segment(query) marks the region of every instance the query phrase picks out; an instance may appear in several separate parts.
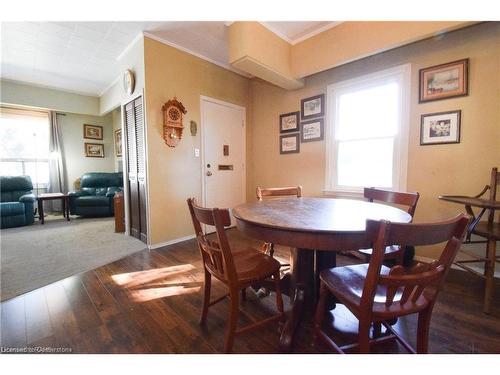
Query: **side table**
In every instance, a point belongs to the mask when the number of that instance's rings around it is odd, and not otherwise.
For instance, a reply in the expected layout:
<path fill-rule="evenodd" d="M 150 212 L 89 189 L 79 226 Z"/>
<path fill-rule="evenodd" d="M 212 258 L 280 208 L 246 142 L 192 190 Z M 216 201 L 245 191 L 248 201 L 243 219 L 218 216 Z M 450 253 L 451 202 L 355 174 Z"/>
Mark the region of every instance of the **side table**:
<path fill-rule="evenodd" d="M 69 212 L 69 197 L 67 194 L 59 193 L 45 193 L 37 196 L 38 205 L 39 221 L 44 225 L 44 213 L 43 202 L 50 200 L 56 200 L 60 199 L 62 201 L 63 215 L 68 221 L 70 221 Z"/>
<path fill-rule="evenodd" d="M 121 192 L 116 192 L 114 198 L 114 205 L 115 227 L 115 232 L 119 233 L 121 232 L 125 232 L 124 211 L 124 204 L 123 193 Z"/>

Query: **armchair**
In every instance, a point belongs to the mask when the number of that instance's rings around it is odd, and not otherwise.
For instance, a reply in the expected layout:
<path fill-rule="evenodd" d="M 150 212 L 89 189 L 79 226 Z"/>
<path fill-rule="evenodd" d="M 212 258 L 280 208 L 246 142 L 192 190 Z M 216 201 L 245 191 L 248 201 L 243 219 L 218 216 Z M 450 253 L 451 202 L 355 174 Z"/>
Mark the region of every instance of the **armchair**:
<path fill-rule="evenodd" d="M 70 214 L 84 216 L 114 216 L 114 208 L 113 199 L 116 192 L 123 190 L 123 175 L 121 171 L 117 173 L 86 173 L 81 178 L 80 190 L 69 193 L 70 209 Z"/>
<path fill-rule="evenodd" d="M 35 196 L 32 192 L 33 186 L 29 176 L 0 176 L 0 215 L 1 219 L 0 228 L 6 228 L 15 227 L 33 224 L 34 220 L 34 204 L 36 200 Z"/>

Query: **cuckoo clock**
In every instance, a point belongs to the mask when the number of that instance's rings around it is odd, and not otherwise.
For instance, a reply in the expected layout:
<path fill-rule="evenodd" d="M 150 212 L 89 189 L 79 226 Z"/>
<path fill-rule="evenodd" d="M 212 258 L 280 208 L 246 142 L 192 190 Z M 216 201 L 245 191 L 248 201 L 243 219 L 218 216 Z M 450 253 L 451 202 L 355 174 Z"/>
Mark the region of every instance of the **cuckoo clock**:
<path fill-rule="evenodd" d="M 164 104 L 162 108 L 163 114 L 163 137 L 166 144 L 170 147 L 176 147 L 179 143 L 182 137 L 183 129 L 183 114 L 186 114 L 187 112 L 183 104 L 174 97 L 174 99 L 168 101 Z"/>

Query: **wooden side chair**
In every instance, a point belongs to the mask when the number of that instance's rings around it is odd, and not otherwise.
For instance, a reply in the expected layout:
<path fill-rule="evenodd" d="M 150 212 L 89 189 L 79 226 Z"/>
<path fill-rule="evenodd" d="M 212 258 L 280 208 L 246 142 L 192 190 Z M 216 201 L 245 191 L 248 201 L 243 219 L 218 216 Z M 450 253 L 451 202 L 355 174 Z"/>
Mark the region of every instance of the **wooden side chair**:
<path fill-rule="evenodd" d="M 249 247 L 241 248 L 231 248 L 226 235 L 225 228 L 231 225 L 229 209 L 210 209 L 197 206 L 194 198 L 189 198 L 187 201 L 195 231 L 204 269 L 204 293 L 200 324 L 205 324 L 209 307 L 221 301 L 226 297 L 230 298 L 231 303 L 224 344 L 224 352 L 231 352 L 235 336 L 256 329 L 273 322 L 284 319 L 283 302 L 279 284 L 280 274 L 280 263 L 273 258 L 257 249 Z M 277 314 L 260 321 L 256 321 L 250 316 L 246 317 L 253 322 L 243 328 L 237 329 L 238 318 L 240 313 L 239 304 L 239 294 L 249 286 L 268 278 L 273 278 L 276 295 Z M 228 293 L 214 300 L 210 301 L 211 284 L 212 276 L 221 281 L 228 288 Z M 215 226 L 217 240 L 211 240 L 204 235 L 201 224 Z"/>
<path fill-rule="evenodd" d="M 302 186 L 295 187 L 268 188 L 256 187 L 256 193 L 257 199 L 260 201 L 264 200 L 265 198 L 293 196 L 299 198 L 302 196 Z M 274 243 L 265 243 L 263 246 L 264 251 L 270 255 L 270 256 L 274 256 Z M 289 266 L 289 264 L 282 264 L 282 266 Z"/>
<path fill-rule="evenodd" d="M 499 256 L 496 255 L 496 242 L 500 240 L 500 217 L 495 222 L 495 210 L 483 208 L 476 217 L 470 205 L 465 205 L 466 212 L 472 217 L 465 243 L 486 243 L 486 256 L 481 256 L 463 249 L 460 251 L 468 255 L 469 259 L 455 261 L 454 264 L 464 269 L 485 279 L 484 312 L 489 313 L 494 290 L 494 281 L 495 263 L 500 261 Z M 483 190 L 473 198 L 482 198 L 489 189 L 489 200 L 493 202 L 497 201 L 497 191 L 500 184 L 500 173 L 496 167 L 492 168 L 490 184 L 485 186 Z M 481 274 L 465 264 L 477 263 L 480 262 L 484 263 L 484 273 Z M 485 238 L 485 240 L 474 241 L 470 239 L 472 234 Z M 488 210 L 487 221 L 481 221 L 484 215 Z"/>
<path fill-rule="evenodd" d="M 407 211 L 413 218 L 419 198 L 419 193 L 403 192 L 398 192 L 374 188 L 364 188 L 364 198 L 372 202 L 376 201 L 406 206 L 407 207 Z M 385 251 L 385 260 L 394 259 L 397 264 L 403 265 L 404 262 L 405 248 L 397 244 L 392 246 L 388 246 Z M 369 261 L 372 253 L 372 249 L 361 249 L 356 251 L 365 261 Z"/>
<path fill-rule="evenodd" d="M 342 353 L 346 350 L 357 347 L 361 353 L 370 353 L 370 344 L 397 339 L 410 353 L 415 353 L 414 349 L 402 338 L 394 330 L 387 322 L 401 316 L 418 313 L 417 344 L 416 353 L 427 353 L 429 329 L 432 311 L 439 291 L 446 275 L 458 251 L 467 228 L 469 217 L 464 213 L 455 218 L 444 222 L 427 224 L 410 224 L 392 223 L 385 221 L 367 221 L 367 235 L 373 246 L 373 252 L 369 264 L 364 264 L 327 269 L 320 273 L 321 286 L 320 295 L 315 317 L 315 335 L 335 351 Z M 357 344 L 340 347 L 322 330 L 322 325 L 326 304 L 330 293 L 332 294 L 354 314 L 359 321 Z M 386 247 L 393 244 L 405 244 L 417 246 L 436 244 L 447 242 L 439 259 L 429 264 L 420 264 L 408 271 L 399 264 L 390 269 L 382 265 Z M 370 339 L 370 327 L 375 323 L 382 323 L 391 334 L 378 337 L 374 334 Z"/>

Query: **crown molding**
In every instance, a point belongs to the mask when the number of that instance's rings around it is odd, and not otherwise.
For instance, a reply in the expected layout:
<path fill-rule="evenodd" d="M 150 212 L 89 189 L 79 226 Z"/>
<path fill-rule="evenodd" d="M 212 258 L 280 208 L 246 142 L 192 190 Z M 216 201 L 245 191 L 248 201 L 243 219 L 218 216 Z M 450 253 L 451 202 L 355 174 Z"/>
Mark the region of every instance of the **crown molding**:
<path fill-rule="evenodd" d="M 332 21 L 325 25 L 306 34 L 300 37 L 293 40 L 291 44 L 294 45 L 299 43 L 312 37 L 330 29 L 339 25 L 344 22 L 342 21 Z"/>
<path fill-rule="evenodd" d="M 238 70 L 234 69 L 231 65 L 222 63 L 213 59 L 196 52 L 170 41 L 144 31 L 144 36 L 169 46 L 187 53 L 204 60 L 214 64 L 225 69 L 233 72 L 242 76 L 246 78 L 251 78 L 252 76 L 248 74 Z"/>
<path fill-rule="evenodd" d="M 138 41 L 144 37 L 144 33 L 142 32 L 140 32 L 124 49 L 116 58 L 115 60 L 118 61 L 120 61 L 124 56 Z"/>
<path fill-rule="evenodd" d="M 0 77 L 0 82 L 4 82 L 28 86 L 45 89 L 57 91 L 71 94 L 90 97 L 97 98 L 99 97 L 97 93 L 88 91 L 80 91 L 62 88 L 54 86 L 47 85 L 29 82 L 30 81 L 22 81 L 14 79 L 4 78 L 6 77 Z"/>
<path fill-rule="evenodd" d="M 123 72 L 120 72 L 118 76 L 109 84 L 99 93 L 99 97 L 103 96 L 103 95 L 117 83 L 119 82 L 119 81 L 122 77 Z"/>
<path fill-rule="evenodd" d="M 332 21 L 325 25 L 295 39 L 291 39 L 284 34 L 273 26 L 270 25 L 266 22 L 258 22 L 263 26 L 270 31 L 288 43 L 294 45 L 312 37 L 327 30 L 337 26 L 344 21 Z"/>

